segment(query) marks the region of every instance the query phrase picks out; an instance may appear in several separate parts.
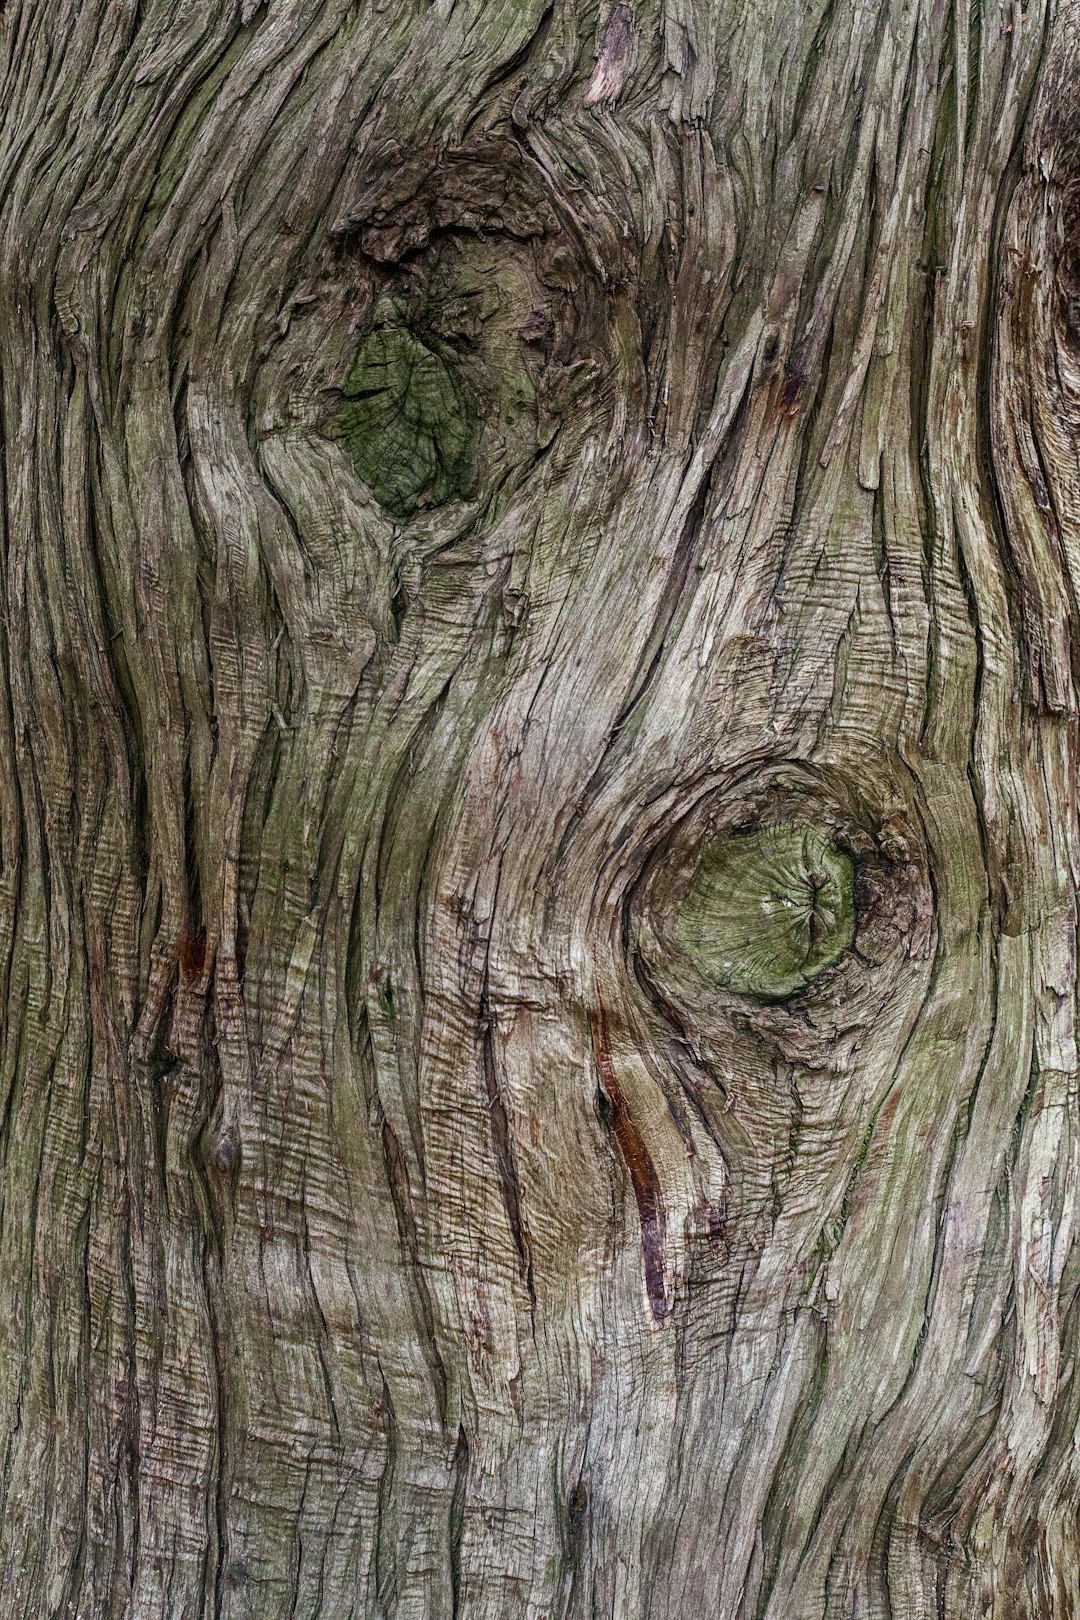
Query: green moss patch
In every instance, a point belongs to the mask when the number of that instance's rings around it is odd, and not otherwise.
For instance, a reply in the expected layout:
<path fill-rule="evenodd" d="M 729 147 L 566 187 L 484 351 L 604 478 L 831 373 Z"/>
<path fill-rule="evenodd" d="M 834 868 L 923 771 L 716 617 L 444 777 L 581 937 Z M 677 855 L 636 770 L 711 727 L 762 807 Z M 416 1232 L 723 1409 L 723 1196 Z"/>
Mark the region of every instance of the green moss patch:
<path fill-rule="evenodd" d="M 676 919 L 673 936 L 705 979 L 732 990 L 771 1000 L 783 999 L 798 992 L 841 957 L 852 944 L 855 930 L 853 862 L 818 832 L 800 827 L 774 827 L 753 834 L 729 835 L 714 842 L 704 852 Z"/>

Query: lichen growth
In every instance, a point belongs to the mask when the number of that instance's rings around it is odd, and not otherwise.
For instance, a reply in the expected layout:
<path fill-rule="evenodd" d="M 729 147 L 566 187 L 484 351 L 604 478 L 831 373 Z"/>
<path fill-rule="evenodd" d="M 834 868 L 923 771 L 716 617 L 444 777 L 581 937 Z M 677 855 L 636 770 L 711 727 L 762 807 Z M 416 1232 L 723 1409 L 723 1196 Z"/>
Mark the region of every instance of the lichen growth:
<path fill-rule="evenodd" d="M 819 832 L 796 826 L 779 826 L 748 834 L 732 834 L 710 843 L 704 851 L 675 921 L 674 936 L 706 981 L 767 1000 L 782 1000 L 805 988 L 820 973 L 837 962 L 852 943 L 855 929 L 854 876 L 851 859 Z"/>
<path fill-rule="evenodd" d="M 401 520 L 408 517 L 419 505 L 436 505 L 466 494 L 473 475 L 475 432 L 463 391 L 445 358 L 403 325 L 377 326 L 365 337 L 342 391 L 346 399 L 333 420 L 343 437 L 357 473 L 384 507 Z"/>

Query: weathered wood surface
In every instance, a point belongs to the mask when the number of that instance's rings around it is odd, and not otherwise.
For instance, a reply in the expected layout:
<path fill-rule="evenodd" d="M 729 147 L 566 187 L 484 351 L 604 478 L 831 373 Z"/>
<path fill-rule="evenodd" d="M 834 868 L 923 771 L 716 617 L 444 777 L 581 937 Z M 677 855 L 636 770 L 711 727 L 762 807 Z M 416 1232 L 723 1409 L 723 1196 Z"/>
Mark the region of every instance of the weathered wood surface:
<path fill-rule="evenodd" d="M 587 0 L 198 0 L 6 0 L 0 15 L 0 695 L 0 1615 L 6 1620 L 973 1620 L 1068 1620 L 1080 1613 L 1076 1014 L 1080 365 L 1080 14 L 1036 0 L 641 0 L 598 9 Z"/>

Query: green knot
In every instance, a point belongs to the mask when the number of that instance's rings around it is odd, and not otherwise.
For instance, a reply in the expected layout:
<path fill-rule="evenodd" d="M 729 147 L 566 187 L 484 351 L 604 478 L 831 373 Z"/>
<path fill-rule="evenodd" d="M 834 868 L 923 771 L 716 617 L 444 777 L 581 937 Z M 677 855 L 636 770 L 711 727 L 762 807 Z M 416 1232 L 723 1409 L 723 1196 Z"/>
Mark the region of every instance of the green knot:
<path fill-rule="evenodd" d="M 835 963 L 852 944 L 855 930 L 853 862 L 818 832 L 795 826 L 782 826 L 748 834 L 730 834 L 710 844 L 701 858 L 675 922 L 674 937 L 706 981 L 767 1000 L 785 999 L 806 987 L 821 972 Z"/>
<path fill-rule="evenodd" d="M 342 391 L 346 400 L 333 419 L 344 439 L 356 471 L 380 503 L 399 519 L 407 518 L 419 504 L 434 505 L 465 495 L 473 476 L 475 434 L 462 389 L 442 356 L 404 327 L 380 325 L 364 339 Z M 382 300 L 375 315 L 385 319 L 388 313 Z"/>

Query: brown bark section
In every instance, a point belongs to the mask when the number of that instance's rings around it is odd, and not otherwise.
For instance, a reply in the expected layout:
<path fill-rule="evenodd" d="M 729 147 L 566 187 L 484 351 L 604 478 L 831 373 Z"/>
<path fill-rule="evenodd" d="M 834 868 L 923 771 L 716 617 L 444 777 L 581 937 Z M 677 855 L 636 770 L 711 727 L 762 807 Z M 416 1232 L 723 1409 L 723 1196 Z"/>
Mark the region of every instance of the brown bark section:
<path fill-rule="evenodd" d="M 14 1620 L 585 1620 L 1067 1619 L 1080 1610 L 1076 1015 L 1078 514 L 1077 9 L 1067 4 L 566 3 L 7 3 L 0 14 L 0 1162 L 0 1616 Z M 818 830 L 855 863 L 855 945 L 797 996 L 769 1001 L 725 989 L 670 943 L 673 901 L 709 840 L 786 824 Z M 342 402 L 366 334 L 399 326 L 428 392 L 397 375 Z M 376 443 L 410 475 L 395 512 L 364 481 Z"/>

